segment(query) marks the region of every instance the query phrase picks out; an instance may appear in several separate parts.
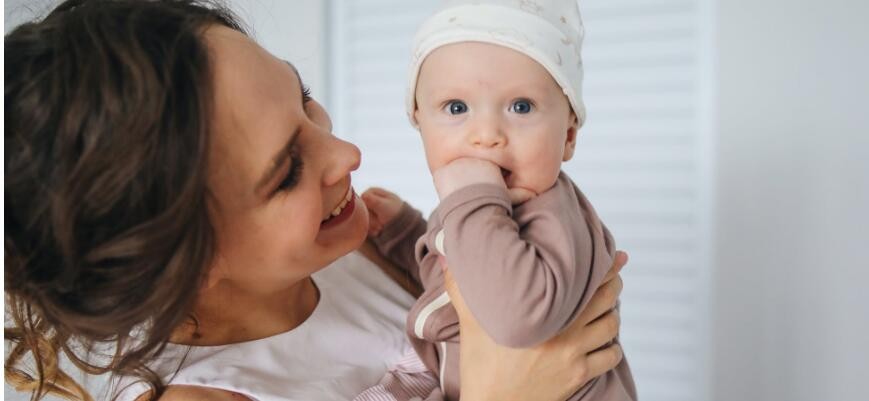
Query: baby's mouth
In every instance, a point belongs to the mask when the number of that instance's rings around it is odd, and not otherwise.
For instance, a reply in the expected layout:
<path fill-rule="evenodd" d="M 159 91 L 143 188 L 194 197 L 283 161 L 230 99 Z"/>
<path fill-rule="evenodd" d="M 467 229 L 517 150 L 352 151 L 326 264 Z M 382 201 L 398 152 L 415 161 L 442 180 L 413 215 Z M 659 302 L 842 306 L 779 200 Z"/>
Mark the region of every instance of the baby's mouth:
<path fill-rule="evenodd" d="M 501 171 L 502 177 L 505 181 L 509 178 L 512 173 L 511 171 L 505 168 L 501 167 L 500 169 Z"/>

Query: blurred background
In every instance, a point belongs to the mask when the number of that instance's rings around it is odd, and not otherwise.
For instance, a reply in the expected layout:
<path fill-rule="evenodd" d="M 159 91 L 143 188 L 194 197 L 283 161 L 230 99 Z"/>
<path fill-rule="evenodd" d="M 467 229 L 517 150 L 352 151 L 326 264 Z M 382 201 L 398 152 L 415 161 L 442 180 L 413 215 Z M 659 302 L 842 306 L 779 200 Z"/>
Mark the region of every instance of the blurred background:
<path fill-rule="evenodd" d="M 622 341 L 643 401 L 744 400 L 865 401 L 869 369 L 869 267 L 864 250 L 869 244 L 869 5 L 865 0 L 582 0 L 580 4 L 586 26 L 585 59 L 588 122 L 581 132 L 576 156 L 563 167 L 587 194 L 622 248 L 632 256 L 624 276 Z M 373 184 L 391 189 L 427 213 L 437 204 L 418 135 L 405 119 L 403 104 L 411 40 L 416 27 L 439 4 L 434 0 L 236 0 L 226 2 L 249 24 L 257 40 L 271 52 L 294 63 L 314 94 L 332 114 L 336 133 L 360 146 L 364 161 L 353 182 L 359 191 Z M 5 1 L 5 31 L 51 7 L 56 1 Z M 5 387 L 6 399 L 26 399 Z M 96 389 L 103 381 L 91 380 Z"/>

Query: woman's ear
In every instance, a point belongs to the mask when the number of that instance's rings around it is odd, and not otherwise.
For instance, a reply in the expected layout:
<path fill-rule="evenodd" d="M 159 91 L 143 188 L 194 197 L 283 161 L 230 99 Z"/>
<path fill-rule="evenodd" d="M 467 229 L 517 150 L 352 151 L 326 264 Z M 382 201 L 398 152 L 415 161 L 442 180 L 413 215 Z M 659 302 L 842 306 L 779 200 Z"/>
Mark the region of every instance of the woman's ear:
<path fill-rule="evenodd" d="M 578 120 L 575 113 L 571 112 L 570 117 L 570 122 L 568 126 L 564 149 L 563 161 L 568 161 L 573 157 L 577 140 L 578 132 Z"/>

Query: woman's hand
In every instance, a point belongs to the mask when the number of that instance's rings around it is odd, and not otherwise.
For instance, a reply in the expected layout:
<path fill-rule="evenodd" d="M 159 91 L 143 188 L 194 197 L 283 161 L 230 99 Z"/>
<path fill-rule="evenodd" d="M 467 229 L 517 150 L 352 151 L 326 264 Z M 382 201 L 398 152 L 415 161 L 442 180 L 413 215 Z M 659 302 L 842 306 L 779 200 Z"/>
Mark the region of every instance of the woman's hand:
<path fill-rule="evenodd" d="M 522 349 L 509 348 L 496 344 L 482 329 L 468 310 L 448 270 L 445 271 L 447 290 L 458 313 L 461 329 L 461 351 L 460 372 L 462 401 L 500 400 L 533 400 L 551 401 L 567 399 L 590 380 L 616 367 L 623 357 L 620 345 L 611 343 L 618 333 L 620 322 L 615 306 L 622 289 L 622 282 L 618 273 L 627 262 L 627 254 L 620 251 L 615 256 L 613 267 L 586 307 L 572 324 L 557 336 L 534 348 Z"/>

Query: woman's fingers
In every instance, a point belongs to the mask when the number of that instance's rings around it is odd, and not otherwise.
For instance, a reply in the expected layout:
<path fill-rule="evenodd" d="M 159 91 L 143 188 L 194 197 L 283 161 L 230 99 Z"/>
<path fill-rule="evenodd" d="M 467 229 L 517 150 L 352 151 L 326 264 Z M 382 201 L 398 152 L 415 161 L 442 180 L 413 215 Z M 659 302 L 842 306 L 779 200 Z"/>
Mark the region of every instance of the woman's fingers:
<path fill-rule="evenodd" d="M 595 291 L 585 308 L 576 319 L 582 324 L 587 324 L 592 321 L 611 310 L 615 307 L 623 287 L 623 283 L 621 277 L 617 275 L 603 284 Z"/>
<path fill-rule="evenodd" d="M 623 287 L 623 283 L 619 274 L 621 270 L 626 264 L 628 260 L 628 255 L 622 251 L 617 251 L 614 256 L 613 261 L 613 265 L 594 294 L 588 304 L 577 319 L 583 324 L 589 323 L 615 307 Z"/>
<path fill-rule="evenodd" d="M 628 254 L 623 251 L 616 251 L 613 260 L 613 264 L 611 268 L 603 280 L 604 283 L 607 282 L 617 276 L 628 261 Z"/>
<path fill-rule="evenodd" d="M 580 371 L 585 373 L 585 378 L 595 378 L 615 368 L 622 359 L 623 355 L 621 347 L 619 344 L 614 344 L 607 347 L 588 354 L 584 361 L 585 365 L 584 369 L 580 369 Z"/>
<path fill-rule="evenodd" d="M 609 343 L 618 335 L 620 327 L 620 315 L 618 310 L 612 309 L 599 318 L 585 326 L 585 333 L 577 341 L 581 344 L 581 348 L 587 351 L 595 350 Z"/>

